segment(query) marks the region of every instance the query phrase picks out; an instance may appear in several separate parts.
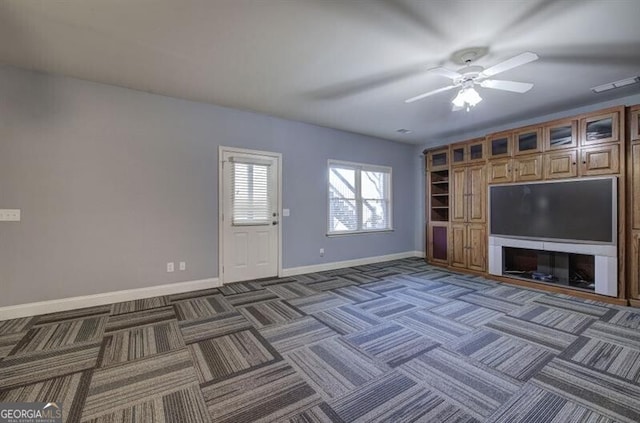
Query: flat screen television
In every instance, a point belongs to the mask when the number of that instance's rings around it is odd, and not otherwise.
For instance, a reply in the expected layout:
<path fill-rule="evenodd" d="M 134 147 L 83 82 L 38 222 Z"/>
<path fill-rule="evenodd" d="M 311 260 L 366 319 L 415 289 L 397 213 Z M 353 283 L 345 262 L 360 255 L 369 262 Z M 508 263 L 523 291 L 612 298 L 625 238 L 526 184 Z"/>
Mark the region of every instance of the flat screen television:
<path fill-rule="evenodd" d="M 617 244 L 617 179 L 614 177 L 596 178 L 489 186 L 489 201 L 490 235 L 496 236 L 564 242 L 603 244 Z"/>

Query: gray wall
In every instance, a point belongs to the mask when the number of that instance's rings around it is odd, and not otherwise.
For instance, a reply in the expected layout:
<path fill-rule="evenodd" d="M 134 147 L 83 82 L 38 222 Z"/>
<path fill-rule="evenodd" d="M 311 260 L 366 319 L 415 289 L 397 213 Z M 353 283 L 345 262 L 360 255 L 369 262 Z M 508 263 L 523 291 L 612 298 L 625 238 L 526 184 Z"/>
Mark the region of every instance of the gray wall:
<path fill-rule="evenodd" d="M 417 175 L 420 163 L 416 147 L 262 115 L 110 86 L 0 66 L 0 208 L 22 208 L 22 223 L 0 222 L 0 306 L 122 290 L 218 276 L 218 145 L 268 150 L 283 153 L 283 207 L 291 209 L 291 216 L 283 219 L 283 268 L 412 251 L 416 242 Z M 335 159 L 393 166 L 394 232 L 326 238 L 327 159 Z M 188 271 L 165 273 L 167 261 L 187 261 Z M 320 247 L 325 247 L 325 257 L 318 256 Z"/>

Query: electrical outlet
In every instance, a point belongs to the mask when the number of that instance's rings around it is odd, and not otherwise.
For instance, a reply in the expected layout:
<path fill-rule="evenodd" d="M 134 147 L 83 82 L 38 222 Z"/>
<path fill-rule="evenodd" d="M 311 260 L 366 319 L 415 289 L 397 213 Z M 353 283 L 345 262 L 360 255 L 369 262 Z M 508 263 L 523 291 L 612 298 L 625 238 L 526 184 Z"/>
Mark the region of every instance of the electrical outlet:
<path fill-rule="evenodd" d="M 320 257 L 324 257 L 324 252 L 325 254 L 324 248 L 320 248 Z"/>
<path fill-rule="evenodd" d="M 179 270 L 181 271 L 185 271 L 186 269 L 186 262 L 183 261 L 179 263 Z"/>
<path fill-rule="evenodd" d="M 0 209 L 0 221 L 13 221 L 17 222 L 21 220 L 21 210 L 19 209 Z"/>
<path fill-rule="evenodd" d="M 167 265 L 167 272 L 174 272 L 175 268 L 174 270 L 174 263 L 172 262 L 168 262 Z"/>

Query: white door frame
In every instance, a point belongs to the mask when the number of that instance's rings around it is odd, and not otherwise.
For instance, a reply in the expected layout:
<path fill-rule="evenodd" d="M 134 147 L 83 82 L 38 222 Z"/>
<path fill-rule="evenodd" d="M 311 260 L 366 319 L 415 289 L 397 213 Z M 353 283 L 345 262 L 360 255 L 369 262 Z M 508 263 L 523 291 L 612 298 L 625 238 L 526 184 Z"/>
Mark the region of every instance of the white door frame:
<path fill-rule="evenodd" d="M 218 206 L 219 258 L 219 281 L 222 286 L 225 282 L 223 270 L 224 260 L 224 231 L 222 218 L 224 207 L 223 166 L 223 153 L 227 152 L 245 154 L 251 154 L 267 156 L 276 160 L 278 164 L 277 185 L 277 208 L 278 212 L 277 245 L 277 276 L 282 278 L 282 154 L 271 152 L 233 147 L 219 146 L 218 171 Z"/>

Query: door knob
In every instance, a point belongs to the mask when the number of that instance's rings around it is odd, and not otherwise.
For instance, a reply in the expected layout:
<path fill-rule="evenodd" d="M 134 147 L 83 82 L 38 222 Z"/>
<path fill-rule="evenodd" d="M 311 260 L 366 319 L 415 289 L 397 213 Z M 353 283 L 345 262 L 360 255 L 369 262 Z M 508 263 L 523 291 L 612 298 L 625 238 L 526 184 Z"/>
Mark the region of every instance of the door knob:
<path fill-rule="evenodd" d="M 279 223 L 276 221 L 272 221 L 272 225 L 276 225 Z"/>

